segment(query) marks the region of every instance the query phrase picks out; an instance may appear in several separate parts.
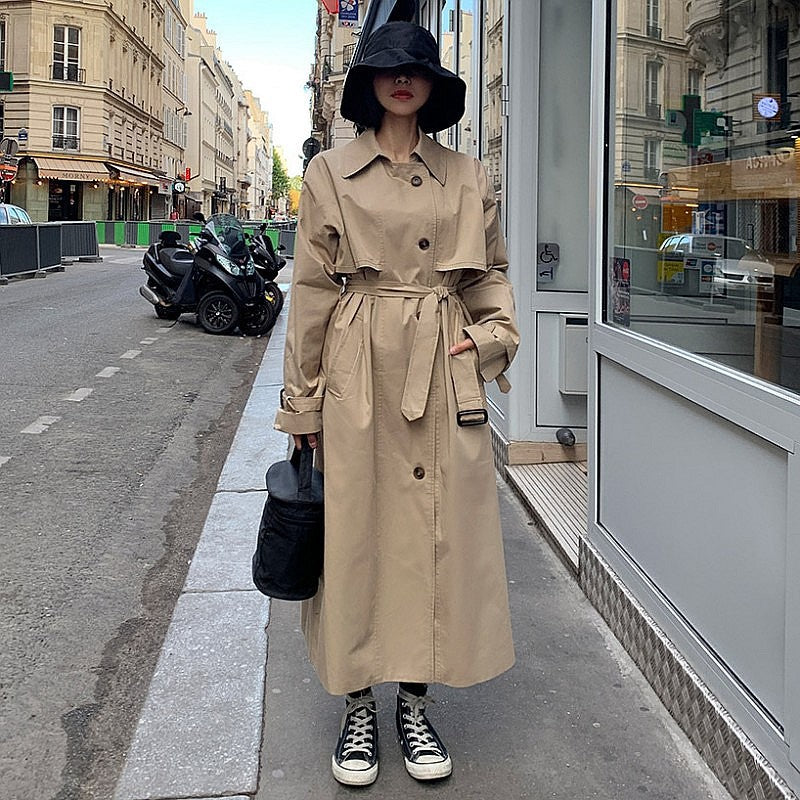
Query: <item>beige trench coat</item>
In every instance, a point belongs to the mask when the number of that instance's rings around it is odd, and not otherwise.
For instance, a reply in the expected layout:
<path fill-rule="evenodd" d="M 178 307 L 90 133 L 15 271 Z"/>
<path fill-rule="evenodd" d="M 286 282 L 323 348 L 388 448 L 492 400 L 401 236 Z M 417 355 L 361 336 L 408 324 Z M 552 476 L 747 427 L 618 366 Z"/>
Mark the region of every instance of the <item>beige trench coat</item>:
<path fill-rule="evenodd" d="M 483 382 L 496 379 L 507 390 L 504 374 L 518 346 L 512 290 L 506 276 L 507 262 L 492 189 L 480 163 L 422 136 L 410 163 L 391 163 L 370 130 L 353 142 L 313 158 L 307 170 L 301 199 L 284 364 L 284 389 L 275 427 L 290 434 L 322 431 L 325 483 L 325 564 L 319 594 L 302 606 L 303 627 L 311 659 L 326 690 L 336 695 L 385 681 L 437 682 L 459 687 L 487 680 L 510 668 L 514 659 L 489 425 L 460 426 L 457 422 L 481 421 L 485 404 Z M 450 357 L 448 348 L 468 335 L 478 348 Z"/>

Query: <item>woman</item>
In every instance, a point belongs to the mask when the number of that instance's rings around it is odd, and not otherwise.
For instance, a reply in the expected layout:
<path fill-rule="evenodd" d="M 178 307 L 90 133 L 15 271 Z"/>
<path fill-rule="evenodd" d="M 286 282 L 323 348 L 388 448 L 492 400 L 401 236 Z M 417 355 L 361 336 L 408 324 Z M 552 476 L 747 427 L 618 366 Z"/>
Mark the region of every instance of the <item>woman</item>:
<path fill-rule="evenodd" d="M 514 660 L 493 462 L 483 383 L 495 379 L 506 392 L 505 372 L 518 347 L 512 295 L 492 187 L 478 161 L 442 147 L 424 134 L 453 126 L 464 113 L 465 83 L 439 64 L 438 46 L 428 31 L 411 23 L 393 22 L 380 27 L 368 40 L 363 60 L 349 70 L 343 91 L 342 114 L 365 131 L 353 142 L 315 157 L 308 166 L 301 199 L 284 367 L 284 389 L 275 427 L 293 435 L 298 448 L 305 435 L 324 463 L 326 500 L 325 567 L 318 595 L 303 605 L 302 622 L 310 657 L 326 690 L 346 696 L 346 707 L 331 767 L 337 780 L 350 785 L 372 784 L 378 773 L 376 703 L 370 687 L 378 682 L 399 682 L 396 723 L 408 772 L 419 781 L 446 777 L 453 767 L 448 752 L 425 715 L 427 683 L 438 682 L 459 688 L 490 679 L 511 667 Z"/>

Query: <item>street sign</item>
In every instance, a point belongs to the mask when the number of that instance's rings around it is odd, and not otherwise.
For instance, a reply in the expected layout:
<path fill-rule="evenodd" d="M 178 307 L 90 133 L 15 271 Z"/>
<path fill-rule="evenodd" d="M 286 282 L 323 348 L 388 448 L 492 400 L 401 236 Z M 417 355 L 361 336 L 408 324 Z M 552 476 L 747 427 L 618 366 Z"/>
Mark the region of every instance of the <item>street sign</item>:
<path fill-rule="evenodd" d="M 310 137 L 302 144 L 302 152 L 306 159 L 310 159 L 320 152 L 321 146 L 320 142 L 317 139 Z"/>
<path fill-rule="evenodd" d="M 17 165 L 0 164 L 0 180 L 6 182 L 14 180 L 17 174 Z"/>
<path fill-rule="evenodd" d="M 184 182 L 180 180 L 176 180 L 173 184 L 173 191 L 180 194 L 186 192 L 186 186 Z"/>
<path fill-rule="evenodd" d="M 0 154 L 14 157 L 18 149 L 17 141 L 7 137 L 0 140 Z"/>
<path fill-rule="evenodd" d="M 640 210 L 645 210 L 648 206 L 648 199 L 644 195 L 638 194 L 632 198 L 632 203 L 635 209 Z"/>
<path fill-rule="evenodd" d="M 28 130 L 24 128 L 18 130 L 17 137 L 18 143 L 26 143 L 28 140 Z"/>
<path fill-rule="evenodd" d="M 184 178 L 185 182 L 189 182 L 191 179 L 191 168 L 187 166 L 185 169 L 185 173 Z"/>

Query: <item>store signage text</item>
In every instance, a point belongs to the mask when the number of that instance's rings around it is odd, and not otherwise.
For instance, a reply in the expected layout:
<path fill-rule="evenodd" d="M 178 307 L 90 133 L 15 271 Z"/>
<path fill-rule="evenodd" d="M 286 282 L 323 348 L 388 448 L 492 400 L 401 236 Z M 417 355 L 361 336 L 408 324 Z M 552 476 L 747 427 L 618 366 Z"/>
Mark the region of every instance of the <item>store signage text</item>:
<path fill-rule="evenodd" d="M 746 159 L 746 169 L 751 170 L 766 169 L 776 167 L 780 167 L 786 164 L 792 159 L 794 152 L 791 148 L 770 154 L 759 156 L 751 156 Z"/>

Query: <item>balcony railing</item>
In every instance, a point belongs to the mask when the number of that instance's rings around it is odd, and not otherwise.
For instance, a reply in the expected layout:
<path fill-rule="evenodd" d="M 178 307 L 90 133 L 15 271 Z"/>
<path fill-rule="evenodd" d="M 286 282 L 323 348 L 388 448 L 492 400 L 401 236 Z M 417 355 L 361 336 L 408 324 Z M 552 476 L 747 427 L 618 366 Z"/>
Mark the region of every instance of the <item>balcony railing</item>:
<path fill-rule="evenodd" d="M 342 55 L 343 61 L 343 69 L 346 70 L 350 67 L 354 53 L 355 53 L 356 45 L 355 43 L 344 46 Z"/>
<path fill-rule="evenodd" d="M 78 137 L 57 135 L 54 135 L 52 139 L 52 145 L 53 149 L 74 150 L 80 150 L 80 141 Z"/>
<path fill-rule="evenodd" d="M 323 81 L 328 80 L 331 75 L 341 74 L 347 71 L 350 65 L 355 52 L 356 44 L 347 44 L 343 49 L 341 53 L 327 55 L 323 57 L 322 64 L 322 77 Z"/>
<path fill-rule="evenodd" d="M 645 179 L 655 181 L 659 179 L 660 174 L 660 170 L 658 167 L 650 166 L 644 166 L 643 174 Z"/>
<path fill-rule="evenodd" d="M 661 119 L 662 115 L 661 104 L 657 103 L 653 103 L 647 102 L 645 108 L 645 112 L 647 117 L 651 119 Z"/>
<path fill-rule="evenodd" d="M 662 28 L 658 26 L 649 24 L 646 27 L 646 33 L 647 37 L 660 40 L 662 37 Z"/>
<path fill-rule="evenodd" d="M 51 64 L 51 72 L 52 80 L 75 82 L 81 84 L 85 83 L 85 69 L 79 67 L 75 64 L 67 64 L 59 62 Z"/>

